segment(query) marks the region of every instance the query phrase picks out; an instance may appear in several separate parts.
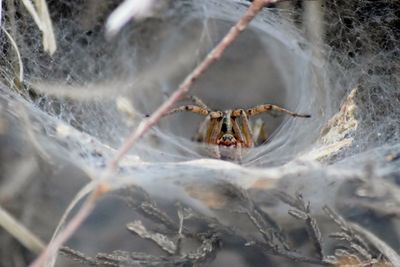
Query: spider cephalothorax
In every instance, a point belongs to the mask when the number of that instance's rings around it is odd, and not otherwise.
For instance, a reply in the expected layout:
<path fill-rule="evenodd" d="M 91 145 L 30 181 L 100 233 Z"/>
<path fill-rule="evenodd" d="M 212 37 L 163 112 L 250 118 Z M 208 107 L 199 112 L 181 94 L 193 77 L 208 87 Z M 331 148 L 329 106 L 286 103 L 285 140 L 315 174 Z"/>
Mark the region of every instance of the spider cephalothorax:
<path fill-rule="evenodd" d="M 207 117 L 200 126 L 199 130 L 195 139 L 200 142 L 206 143 L 212 145 L 217 145 L 213 147 L 212 156 L 218 158 L 233 158 L 237 159 L 240 155 L 241 148 L 251 148 L 258 144 L 265 142 L 267 137 L 262 121 L 257 121 L 252 130 L 250 125 L 249 118 L 260 113 L 271 111 L 286 113 L 294 117 L 300 117 L 307 118 L 312 116 L 305 114 L 301 114 L 295 113 L 275 105 L 267 104 L 259 105 L 247 110 L 242 109 L 238 109 L 222 111 L 213 111 L 198 98 L 194 96 L 188 96 L 194 103 L 194 105 L 187 105 L 172 109 L 166 115 L 184 111 L 196 113 Z"/>
<path fill-rule="evenodd" d="M 232 126 L 234 123 L 231 115 L 232 111 L 228 110 L 223 113 L 223 115 L 220 129 L 220 133 L 218 138 L 216 142 L 217 145 L 229 147 L 236 147 L 241 146 L 241 144 L 242 140 L 235 138 L 235 134 L 237 136 L 236 132 L 233 130 L 233 126 Z"/>

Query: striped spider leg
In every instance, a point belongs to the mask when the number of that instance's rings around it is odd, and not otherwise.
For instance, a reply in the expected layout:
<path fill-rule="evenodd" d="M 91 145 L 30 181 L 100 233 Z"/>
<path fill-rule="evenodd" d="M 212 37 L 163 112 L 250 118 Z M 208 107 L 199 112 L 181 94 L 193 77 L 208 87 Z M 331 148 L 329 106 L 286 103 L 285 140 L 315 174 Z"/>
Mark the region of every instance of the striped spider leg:
<path fill-rule="evenodd" d="M 251 148 L 267 140 L 267 134 L 264 128 L 264 123 L 259 118 L 256 122 L 252 130 L 249 119 L 258 114 L 266 112 L 273 111 L 287 114 L 294 117 L 300 117 L 307 118 L 311 115 L 296 113 L 275 105 L 267 104 L 259 105 L 247 110 L 240 109 L 221 111 L 213 111 L 198 98 L 194 96 L 187 97 L 194 102 L 194 105 L 187 105 L 172 109 L 166 115 L 181 112 L 190 112 L 199 114 L 206 117 L 201 125 L 195 139 L 197 141 L 212 145 L 210 153 L 213 157 L 218 158 L 241 159 L 241 148 Z"/>
<path fill-rule="evenodd" d="M 200 99 L 194 96 L 187 97 L 194 102 L 194 105 L 187 105 L 178 107 L 171 110 L 163 116 L 173 114 L 179 112 L 190 112 L 199 114 L 205 116 L 204 120 L 200 126 L 198 132 L 194 138 L 196 141 L 212 145 L 217 145 L 218 140 L 222 125 L 223 121 L 223 113 L 219 111 L 213 111 L 206 106 Z M 210 155 L 215 158 L 221 158 L 220 152 L 217 146 L 211 146 L 207 148 Z"/>
<path fill-rule="evenodd" d="M 258 105 L 245 111 L 242 109 L 237 109 L 232 111 L 232 115 L 236 118 L 241 117 L 242 128 L 241 128 L 246 140 L 246 146 L 250 148 L 263 143 L 268 139 L 268 133 L 266 132 L 264 123 L 261 119 L 257 119 L 253 127 L 250 126 L 250 118 L 261 113 L 274 111 L 276 112 L 285 113 L 293 117 L 311 118 L 311 115 L 307 114 L 302 114 L 293 112 L 276 105 L 268 104 L 261 104 L 263 105 Z"/>
<path fill-rule="evenodd" d="M 268 134 L 265 128 L 265 124 L 261 118 L 257 118 L 252 128 L 252 134 L 255 147 L 263 144 L 268 140 Z"/>

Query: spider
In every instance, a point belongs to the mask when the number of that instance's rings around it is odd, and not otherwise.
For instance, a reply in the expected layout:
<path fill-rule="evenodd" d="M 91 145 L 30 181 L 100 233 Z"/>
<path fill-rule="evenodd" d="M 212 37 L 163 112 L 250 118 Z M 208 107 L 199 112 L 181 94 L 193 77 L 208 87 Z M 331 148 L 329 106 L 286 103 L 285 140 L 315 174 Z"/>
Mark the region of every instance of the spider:
<path fill-rule="evenodd" d="M 163 116 L 170 115 L 179 112 L 190 112 L 199 114 L 206 117 L 200 126 L 197 134 L 194 139 L 199 142 L 209 144 L 212 149 L 211 156 L 217 158 L 223 158 L 236 159 L 240 158 L 242 148 L 251 148 L 256 145 L 264 143 L 267 139 L 267 135 L 262 121 L 258 118 L 252 130 L 249 119 L 258 114 L 272 111 L 284 113 L 294 117 L 310 118 L 312 115 L 295 113 L 276 105 L 268 104 L 258 105 L 247 110 L 241 109 L 236 109 L 221 111 L 211 109 L 199 98 L 195 96 L 187 96 L 195 105 L 185 105 L 172 109 Z"/>

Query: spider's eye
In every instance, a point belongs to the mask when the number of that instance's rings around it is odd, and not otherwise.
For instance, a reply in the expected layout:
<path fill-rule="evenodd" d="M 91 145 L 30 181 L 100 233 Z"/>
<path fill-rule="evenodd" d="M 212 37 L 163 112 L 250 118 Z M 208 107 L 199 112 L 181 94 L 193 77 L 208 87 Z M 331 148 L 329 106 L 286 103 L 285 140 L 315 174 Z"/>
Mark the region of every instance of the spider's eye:
<path fill-rule="evenodd" d="M 231 141 L 235 140 L 234 136 L 233 136 L 229 134 L 226 134 L 222 136 L 222 140 L 225 141 Z"/>

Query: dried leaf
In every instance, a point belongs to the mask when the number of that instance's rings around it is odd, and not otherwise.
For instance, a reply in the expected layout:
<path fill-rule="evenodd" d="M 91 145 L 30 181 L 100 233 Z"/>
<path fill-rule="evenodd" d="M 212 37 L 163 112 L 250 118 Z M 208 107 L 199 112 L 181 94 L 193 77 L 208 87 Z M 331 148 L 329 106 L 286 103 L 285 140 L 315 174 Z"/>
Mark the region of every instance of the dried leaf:
<path fill-rule="evenodd" d="M 149 239 L 156 243 L 159 247 L 165 251 L 170 254 L 174 254 L 175 253 L 177 248 L 174 242 L 173 242 L 166 236 L 162 234 L 158 233 L 154 233 L 146 229 L 143 225 L 141 221 L 137 220 L 127 225 L 128 230 L 132 231 L 133 232 L 139 236 L 146 239 Z"/>

